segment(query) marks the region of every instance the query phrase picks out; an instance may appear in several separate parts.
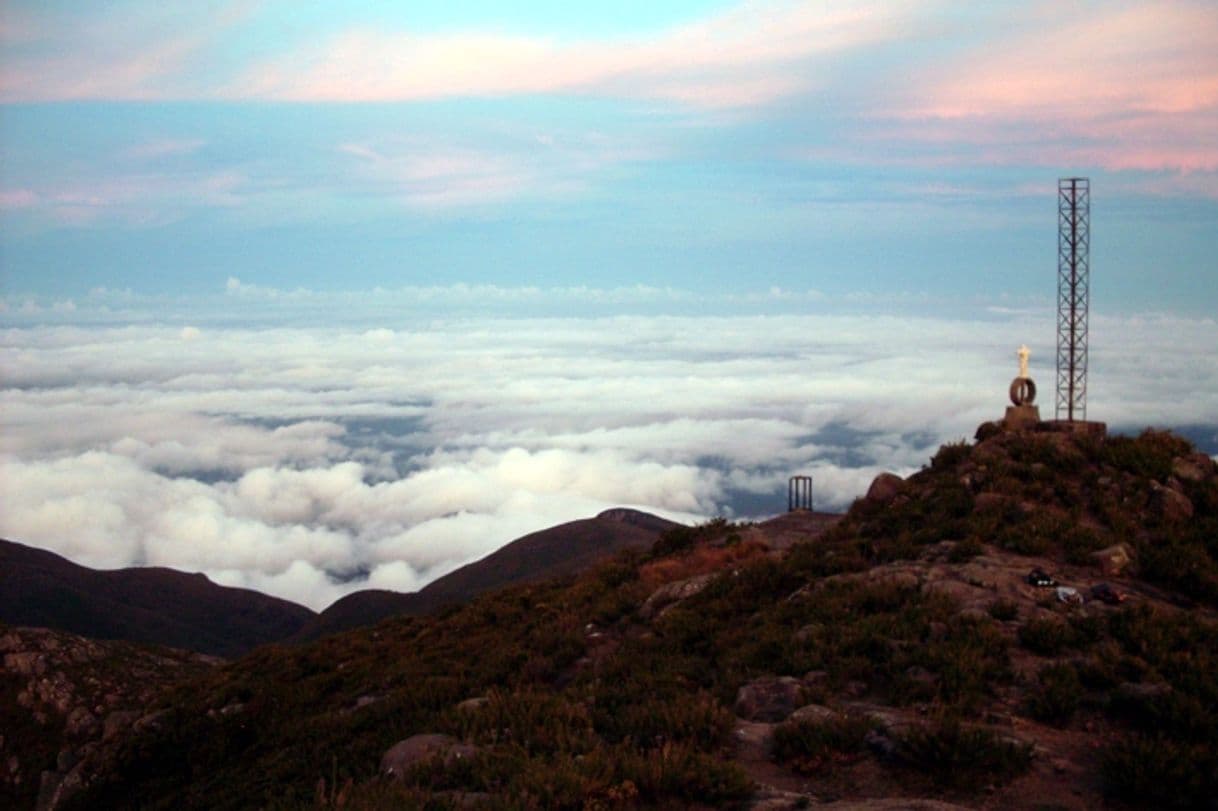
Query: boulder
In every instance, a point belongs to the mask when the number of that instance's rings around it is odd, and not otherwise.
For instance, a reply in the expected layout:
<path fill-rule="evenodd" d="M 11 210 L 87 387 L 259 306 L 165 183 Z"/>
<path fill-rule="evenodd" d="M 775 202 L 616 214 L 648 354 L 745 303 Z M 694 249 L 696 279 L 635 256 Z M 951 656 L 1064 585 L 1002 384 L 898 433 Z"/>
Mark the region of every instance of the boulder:
<path fill-rule="evenodd" d="M 990 491 L 986 491 L 978 494 L 974 500 L 974 512 L 982 513 L 991 512 L 996 512 L 1003 508 L 1008 500 L 1006 496 L 1002 494 Z"/>
<path fill-rule="evenodd" d="M 701 592 L 716 577 L 715 573 L 707 573 L 683 580 L 665 584 L 652 593 L 639 609 L 639 614 L 643 619 L 648 620 L 659 616 L 665 608 L 680 602 Z"/>
<path fill-rule="evenodd" d="M 1172 464 L 1172 476 L 1178 479 L 1195 482 L 1202 481 L 1214 474 L 1215 463 L 1211 458 L 1202 453 L 1196 453 L 1185 456 L 1174 458 Z"/>
<path fill-rule="evenodd" d="M 472 712 L 480 709 L 489 703 L 489 698 L 485 696 L 476 696 L 462 701 L 456 705 L 456 710 L 464 712 Z"/>
<path fill-rule="evenodd" d="M 103 723 L 103 732 L 102 739 L 108 741 L 123 733 L 133 725 L 140 717 L 140 713 L 133 710 L 118 710 L 107 715 Z"/>
<path fill-rule="evenodd" d="M 869 487 L 864 499 L 870 503 L 884 504 L 891 502 L 900 492 L 904 485 L 904 480 L 895 474 L 888 472 L 883 472 L 876 476 Z"/>
<path fill-rule="evenodd" d="M 1181 523 L 1191 519 L 1194 513 L 1193 503 L 1183 494 L 1171 488 L 1155 484 L 1153 502 L 1157 512 L 1164 521 L 1170 523 Z"/>
<path fill-rule="evenodd" d="M 409 768 L 419 763 L 438 758 L 447 764 L 457 760 L 472 757 L 479 751 L 477 747 L 462 743 L 451 736 L 440 734 L 419 734 L 403 740 L 386 751 L 381 760 L 380 770 L 383 775 L 400 779 Z"/>
<path fill-rule="evenodd" d="M 739 688 L 734 706 L 735 714 L 740 718 L 751 721 L 777 723 L 787 719 L 799 705 L 802 686 L 800 680 L 790 677 L 768 677 L 751 682 Z"/>
<path fill-rule="evenodd" d="M 768 761 L 772 751 L 774 724 L 742 720 L 738 719 L 733 730 L 733 737 L 736 743 L 736 754 L 738 759 L 743 761 L 762 762 Z"/>
<path fill-rule="evenodd" d="M 1122 542 L 1091 553 L 1090 558 L 1105 576 L 1113 577 L 1121 574 L 1134 562 L 1134 552 L 1128 544 Z"/>
<path fill-rule="evenodd" d="M 793 723 L 825 723 L 833 721 L 840 717 L 839 713 L 831 708 L 820 704 L 810 704 L 799 708 L 790 715 L 788 720 Z"/>

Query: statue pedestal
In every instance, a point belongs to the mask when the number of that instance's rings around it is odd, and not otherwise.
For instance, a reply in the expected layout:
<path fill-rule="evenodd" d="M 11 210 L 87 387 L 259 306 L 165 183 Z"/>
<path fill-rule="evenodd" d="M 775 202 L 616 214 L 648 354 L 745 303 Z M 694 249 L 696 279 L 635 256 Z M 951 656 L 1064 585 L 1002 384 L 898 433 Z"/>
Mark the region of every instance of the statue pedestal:
<path fill-rule="evenodd" d="M 1031 429 L 1036 427 L 1041 421 L 1038 406 L 1025 404 L 1007 407 L 1003 423 L 1004 427 L 1011 430 Z"/>

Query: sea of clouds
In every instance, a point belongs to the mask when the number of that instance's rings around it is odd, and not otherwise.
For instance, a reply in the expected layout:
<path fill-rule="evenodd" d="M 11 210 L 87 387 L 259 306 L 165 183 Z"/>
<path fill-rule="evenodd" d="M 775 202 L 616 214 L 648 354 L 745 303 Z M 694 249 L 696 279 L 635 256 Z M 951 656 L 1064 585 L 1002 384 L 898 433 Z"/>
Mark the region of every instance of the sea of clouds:
<path fill-rule="evenodd" d="M 325 297 L 310 296 L 308 314 L 254 325 L 251 319 L 181 311 L 130 318 L 96 318 L 77 308 L 10 305 L 0 335 L 0 535 L 100 568 L 158 565 L 203 572 L 220 583 L 257 589 L 320 609 L 354 589 L 376 588 L 410 591 L 531 531 L 625 504 L 689 522 L 720 514 L 744 519 L 783 512 L 788 475 L 812 474 L 817 509 L 844 510 L 881 469 L 907 475 L 925 464 L 941 442 L 970 438 L 979 422 L 1001 417 L 1019 343 L 1030 344 L 1043 415 L 1052 415 L 1054 324 L 1041 310 L 982 309 L 967 317 L 865 313 L 524 316 L 515 314 L 357 318 L 349 298 L 330 302 L 346 315 L 325 320 Z M 1089 416 L 1128 430 L 1150 424 L 1192 426 L 1213 441 L 1218 410 L 1218 325 L 1211 319 L 1097 316 L 1092 319 Z M 229 299 L 251 296 L 251 288 L 229 284 Z"/>

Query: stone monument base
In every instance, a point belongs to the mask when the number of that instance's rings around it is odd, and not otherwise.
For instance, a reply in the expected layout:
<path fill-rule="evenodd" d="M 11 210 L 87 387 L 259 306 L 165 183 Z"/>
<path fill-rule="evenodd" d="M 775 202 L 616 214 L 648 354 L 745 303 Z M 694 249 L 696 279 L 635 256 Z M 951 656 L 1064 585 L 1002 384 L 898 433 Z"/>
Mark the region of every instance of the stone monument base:
<path fill-rule="evenodd" d="M 1038 407 L 1034 405 L 1026 405 L 1008 406 L 1003 421 L 1004 429 L 1013 430 L 1034 429 L 1040 424 L 1041 420 Z"/>
<path fill-rule="evenodd" d="M 1082 435 L 1087 435 L 1101 438 L 1106 437 L 1106 422 L 1076 420 L 1074 421 L 1054 419 L 1046 422 L 1042 426 L 1044 430 Z"/>

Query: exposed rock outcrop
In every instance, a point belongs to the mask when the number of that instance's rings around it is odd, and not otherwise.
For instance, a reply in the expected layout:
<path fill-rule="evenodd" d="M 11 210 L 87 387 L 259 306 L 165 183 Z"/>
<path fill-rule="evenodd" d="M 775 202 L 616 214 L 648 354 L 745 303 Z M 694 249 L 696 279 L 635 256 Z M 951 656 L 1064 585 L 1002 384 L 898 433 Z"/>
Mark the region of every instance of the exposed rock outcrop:
<path fill-rule="evenodd" d="M 463 743 L 450 736 L 441 734 L 418 734 L 399 742 L 384 753 L 379 767 L 382 774 L 389 777 L 400 778 L 413 766 L 434 759 L 440 759 L 447 763 L 471 757 L 479 751 L 477 747 Z"/>
<path fill-rule="evenodd" d="M 890 503 L 901 491 L 905 481 L 894 473 L 884 472 L 876 476 L 869 487 L 865 497 L 865 501 L 881 504 Z"/>
<path fill-rule="evenodd" d="M 0 627 L 0 685 L 16 691 L 15 714 L 0 737 L 0 806 L 9 800 L 14 807 L 59 808 L 87 785 L 102 764 L 101 742 L 118 737 L 143 720 L 157 694 L 180 679 L 203 672 L 219 661 L 213 657 L 122 642 L 93 640 L 56 630 Z"/>
<path fill-rule="evenodd" d="M 759 679 L 742 686 L 738 690 L 734 706 L 734 710 L 737 716 L 748 721 L 772 723 L 780 722 L 788 718 L 800 704 L 803 686 L 801 681 L 792 677 L 774 677 Z"/>
<path fill-rule="evenodd" d="M 651 619 L 660 615 L 667 609 L 699 593 L 706 588 L 715 577 L 717 573 L 707 573 L 679 581 L 665 584 L 652 593 L 639 609 L 639 615 L 644 619 Z"/>

